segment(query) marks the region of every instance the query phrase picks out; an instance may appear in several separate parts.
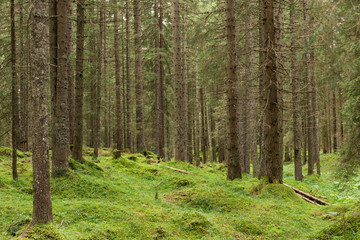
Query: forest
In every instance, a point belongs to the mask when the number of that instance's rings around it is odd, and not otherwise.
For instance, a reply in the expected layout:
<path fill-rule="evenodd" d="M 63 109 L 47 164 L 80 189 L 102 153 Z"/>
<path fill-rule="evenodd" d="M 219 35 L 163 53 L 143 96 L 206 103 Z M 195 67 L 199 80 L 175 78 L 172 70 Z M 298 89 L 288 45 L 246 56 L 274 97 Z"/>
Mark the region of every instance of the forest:
<path fill-rule="evenodd" d="M 360 239 L 360 1 L 356 0 L 125 0 L 9 0 L 0 3 L 0 239 L 79 240 L 138 239 Z"/>

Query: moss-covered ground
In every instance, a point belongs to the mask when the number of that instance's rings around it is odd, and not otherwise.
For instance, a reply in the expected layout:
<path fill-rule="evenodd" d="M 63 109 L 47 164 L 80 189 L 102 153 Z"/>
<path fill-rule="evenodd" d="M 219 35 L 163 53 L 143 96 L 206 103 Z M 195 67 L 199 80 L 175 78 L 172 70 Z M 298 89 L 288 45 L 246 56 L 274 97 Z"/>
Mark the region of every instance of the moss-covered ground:
<path fill-rule="evenodd" d="M 120 158 L 114 160 L 110 150 L 103 149 L 98 163 L 93 162 L 90 156 L 86 156 L 86 164 L 81 164 L 71 160 L 71 169 L 68 178 L 51 179 L 54 220 L 54 225 L 39 225 L 28 234 L 29 239 L 90 239 L 94 240 L 107 239 L 345 239 L 360 239 L 360 214 L 357 209 L 360 190 L 360 179 L 357 175 L 344 179 L 337 169 L 339 158 L 335 155 L 322 155 L 322 175 L 307 177 L 301 182 L 295 182 L 293 175 L 293 163 L 286 163 L 284 167 L 284 182 L 309 193 L 327 196 L 331 206 L 316 206 L 302 200 L 290 189 L 282 185 L 265 185 L 245 173 L 242 180 L 226 181 L 226 168 L 223 164 L 209 163 L 200 168 L 182 162 L 152 163 L 141 154 L 125 154 Z M 0 225 L 0 239 L 13 239 L 27 228 L 31 220 L 32 210 L 32 181 L 31 154 L 20 153 L 18 162 L 19 180 L 14 182 L 11 177 L 11 162 L 8 149 L 0 150 Z M 191 172 L 186 175 L 164 167 L 168 166 Z M 304 166 L 304 176 L 308 170 Z"/>

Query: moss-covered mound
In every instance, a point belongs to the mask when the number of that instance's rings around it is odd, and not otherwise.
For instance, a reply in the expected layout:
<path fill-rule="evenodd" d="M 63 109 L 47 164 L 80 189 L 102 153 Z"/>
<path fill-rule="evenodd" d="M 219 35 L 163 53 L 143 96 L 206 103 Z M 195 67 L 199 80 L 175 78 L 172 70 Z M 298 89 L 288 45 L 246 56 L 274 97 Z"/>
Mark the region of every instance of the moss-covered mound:
<path fill-rule="evenodd" d="M 32 227 L 28 233 L 26 235 L 26 239 L 43 240 L 66 240 L 67 238 L 52 224 L 36 224 L 36 225 Z"/>
<path fill-rule="evenodd" d="M 281 184 L 266 184 L 261 191 L 261 193 L 258 197 L 265 198 L 273 198 L 282 201 L 290 202 L 288 201 L 297 202 L 303 202 L 299 196 L 291 189 Z"/>
<path fill-rule="evenodd" d="M 340 215 L 336 221 L 332 224 L 326 227 L 316 234 L 315 239 L 325 240 L 332 239 L 360 239 L 360 213 L 359 209 L 356 210 L 350 213 L 345 216 Z M 339 237 L 343 237 L 344 238 L 339 238 Z"/>

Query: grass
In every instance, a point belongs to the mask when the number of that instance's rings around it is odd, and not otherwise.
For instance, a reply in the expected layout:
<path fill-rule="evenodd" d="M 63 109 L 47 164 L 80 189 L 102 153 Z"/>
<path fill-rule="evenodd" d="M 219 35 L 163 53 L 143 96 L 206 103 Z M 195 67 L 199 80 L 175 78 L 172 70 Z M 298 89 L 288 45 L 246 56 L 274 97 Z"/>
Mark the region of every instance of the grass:
<path fill-rule="evenodd" d="M 294 180 L 292 163 L 284 165 L 284 182 L 308 192 L 327 196 L 331 206 L 315 206 L 302 200 L 290 189 L 282 185 L 267 185 L 247 174 L 240 180 L 226 181 L 226 167 L 216 163 L 209 163 L 200 169 L 186 163 L 173 161 L 160 164 L 148 164 L 148 160 L 141 154 L 131 154 L 123 153 L 121 158 L 115 159 L 111 156 L 111 150 L 103 149 L 98 163 L 91 162 L 91 156 L 85 156 L 85 165 L 70 159 L 71 170 L 68 178 L 51 179 L 54 220 L 54 225 L 39 226 L 29 234 L 29 239 L 89 239 L 93 240 L 108 239 L 344 239 L 344 228 L 346 239 L 360 239 L 360 217 L 357 209 L 359 196 L 360 177 L 355 176 L 345 181 L 335 173 L 339 163 L 338 155 L 322 155 L 322 176 L 306 176 L 307 167 L 304 167 L 304 179 L 301 183 Z M 0 157 L 0 239 L 12 239 L 25 230 L 31 220 L 32 208 L 32 179 L 31 158 L 26 154 L 20 154 L 18 166 L 20 175 L 18 181 L 11 180 L 11 159 L 7 153 Z M 169 166 L 189 171 L 188 175 L 171 170 L 164 166 Z"/>

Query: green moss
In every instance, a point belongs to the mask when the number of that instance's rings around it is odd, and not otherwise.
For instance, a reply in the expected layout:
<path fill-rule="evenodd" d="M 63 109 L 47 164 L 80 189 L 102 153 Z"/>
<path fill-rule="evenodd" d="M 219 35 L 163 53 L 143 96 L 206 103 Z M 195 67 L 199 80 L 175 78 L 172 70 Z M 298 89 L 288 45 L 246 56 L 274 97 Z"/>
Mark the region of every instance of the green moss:
<path fill-rule="evenodd" d="M 66 240 L 67 238 L 52 224 L 36 224 L 36 225 L 32 227 L 28 233 L 27 232 L 26 237 L 27 239 L 40 240 Z"/>
<path fill-rule="evenodd" d="M 337 220 L 317 233 L 315 236 L 316 239 L 324 240 L 331 239 L 339 239 L 336 237 L 341 237 L 345 236 L 345 239 L 359 239 L 360 235 L 360 212 L 358 208 L 357 210 L 345 215 L 341 214 L 337 215 Z"/>
<path fill-rule="evenodd" d="M 253 220 L 247 220 L 239 219 L 235 224 L 235 230 L 246 234 L 249 235 L 259 235 L 264 233 L 264 229 Z"/>
<path fill-rule="evenodd" d="M 12 149 L 7 147 L 0 147 L 0 156 L 11 156 L 12 153 Z"/>
<path fill-rule="evenodd" d="M 259 196 L 259 197 L 264 198 L 273 198 L 277 200 L 288 202 L 290 201 L 293 202 L 303 202 L 299 196 L 290 188 L 281 184 L 268 184 L 263 187 Z"/>
<path fill-rule="evenodd" d="M 11 224 L 8 229 L 9 234 L 12 236 L 16 236 L 21 234 L 23 232 L 19 230 L 25 230 L 24 228 L 30 224 L 31 220 L 30 218 L 22 218 L 24 219 L 17 220 L 12 223 Z"/>
<path fill-rule="evenodd" d="M 211 226 L 211 224 L 206 217 L 202 214 L 198 212 L 190 212 L 182 215 L 180 219 L 181 226 L 186 230 L 192 232 L 196 234 L 203 235 L 208 233 L 209 229 Z"/>

